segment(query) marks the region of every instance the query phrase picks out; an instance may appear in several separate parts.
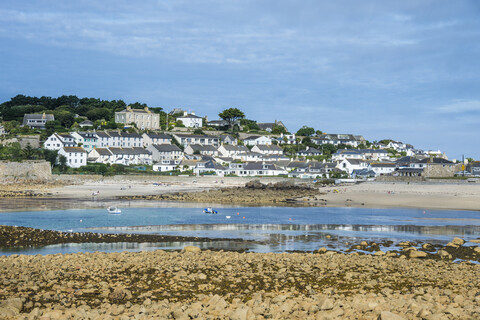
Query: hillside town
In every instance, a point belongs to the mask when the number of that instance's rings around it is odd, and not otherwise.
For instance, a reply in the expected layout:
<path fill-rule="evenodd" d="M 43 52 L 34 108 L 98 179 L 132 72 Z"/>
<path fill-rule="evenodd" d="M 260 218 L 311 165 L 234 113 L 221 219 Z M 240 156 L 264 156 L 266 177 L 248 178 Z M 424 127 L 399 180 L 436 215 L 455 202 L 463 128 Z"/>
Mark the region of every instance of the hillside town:
<path fill-rule="evenodd" d="M 117 129 L 108 129 L 89 119 L 85 119 L 67 130 L 56 130 L 41 140 L 37 135 L 37 143 L 39 147 L 56 153 L 56 164 L 62 163 L 67 167 L 75 169 L 98 164 L 123 166 L 166 174 L 180 174 L 230 176 L 279 176 L 301 178 L 395 179 L 433 177 L 480 176 L 480 161 L 450 161 L 442 151 L 420 150 L 409 144 L 394 140 L 368 141 L 361 135 L 333 133 L 325 133 L 306 126 L 293 133 L 280 121 L 272 119 L 268 124 L 244 119 L 243 113 L 237 109 L 228 109 L 223 112 L 235 110 L 241 113 L 235 116 L 212 120 L 178 108 L 164 114 L 166 126 L 162 129 L 159 113 L 155 113 L 147 107 L 133 108 L 128 105 L 123 110 L 115 111 L 113 120 Z M 45 131 L 55 119 L 54 114 L 32 113 L 23 115 L 22 127 Z M 0 126 L 0 136 L 9 135 L 4 126 Z"/>

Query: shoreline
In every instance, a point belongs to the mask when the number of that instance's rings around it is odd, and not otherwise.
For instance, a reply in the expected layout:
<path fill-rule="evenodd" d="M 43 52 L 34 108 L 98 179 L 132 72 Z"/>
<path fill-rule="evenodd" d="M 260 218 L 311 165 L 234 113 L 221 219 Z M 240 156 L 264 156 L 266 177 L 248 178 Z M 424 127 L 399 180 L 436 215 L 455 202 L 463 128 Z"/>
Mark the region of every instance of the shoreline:
<path fill-rule="evenodd" d="M 289 183 L 314 188 L 275 190 L 256 188 L 251 189 L 245 188 L 245 184 L 257 179 L 234 178 L 222 179 L 207 177 L 169 177 L 165 180 L 151 179 L 122 180 L 110 179 L 101 180 L 83 179 L 76 181 L 67 180 L 61 183 L 47 184 L 16 185 L 0 186 L 0 200 L 7 204 L 10 199 L 36 203 L 49 202 L 73 202 L 77 201 L 85 203 L 108 203 L 125 200 L 164 201 L 215 205 L 220 204 L 228 204 L 244 206 L 270 205 L 275 206 L 296 206 L 356 207 L 377 208 L 397 208 L 480 211 L 480 184 L 436 183 L 400 183 L 368 182 L 352 185 L 315 186 L 309 181 L 282 179 L 259 179 L 262 184 Z"/>

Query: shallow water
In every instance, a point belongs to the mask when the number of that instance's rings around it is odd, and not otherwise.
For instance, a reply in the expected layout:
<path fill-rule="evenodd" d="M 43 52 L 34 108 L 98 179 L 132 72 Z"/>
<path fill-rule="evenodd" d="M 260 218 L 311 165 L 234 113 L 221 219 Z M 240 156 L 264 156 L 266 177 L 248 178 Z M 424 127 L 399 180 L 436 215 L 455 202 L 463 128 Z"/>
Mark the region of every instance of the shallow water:
<path fill-rule="evenodd" d="M 203 248 L 224 249 L 247 249 L 258 252 L 312 251 L 324 246 L 341 250 L 348 248 L 352 244 L 365 240 L 379 242 L 390 240 L 397 242 L 405 240 L 444 244 L 456 236 L 466 239 L 480 238 L 480 213 L 468 211 L 400 209 L 343 208 L 321 207 L 220 207 L 218 215 L 207 215 L 202 212 L 202 207 L 183 206 L 179 204 L 162 204 L 158 207 L 135 207 L 130 202 L 129 207 L 122 207 L 122 215 L 108 215 L 105 209 L 80 209 L 6 212 L 0 213 L 0 224 L 22 226 L 63 231 L 119 232 L 126 233 L 142 233 L 214 238 L 238 238 L 257 241 L 257 243 L 222 241 L 203 243 L 189 243 Z M 0 254 L 12 254 L 16 253 L 37 254 L 66 253 L 91 251 L 133 251 L 163 249 L 180 249 L 187 243 L 173 242 L 171 243 L 127 244 L 74 244 L 29 248 L 0 249 Z"/>

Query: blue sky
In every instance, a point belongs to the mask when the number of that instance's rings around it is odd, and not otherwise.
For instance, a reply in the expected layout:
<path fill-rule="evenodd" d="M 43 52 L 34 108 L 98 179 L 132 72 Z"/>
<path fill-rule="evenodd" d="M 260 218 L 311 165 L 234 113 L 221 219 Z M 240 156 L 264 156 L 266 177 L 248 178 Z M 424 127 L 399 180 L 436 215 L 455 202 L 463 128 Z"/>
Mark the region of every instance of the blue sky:
<path fill-rule="evenodd" d="M 263 122 L 282 120 L 292 132 L 306 124 L 326 132 L 362 134 L 369 140 L 392 138 L 425 149 L 441 149 L 451 158 L 460 158 L 462 154 L 480 159 L 480 1 L 470 1 L 322 1 L 242 0 L 182 1 L 60 1 L 18 1 L 2 0 L 0 6 L 0 101 L 6 101 L 17 94 L 54 96 L 69 95 L 142 102 L 168 110 L 181 107 L 215 119 L 220 111 L 228 107 L 239 107 L 251 119 Z"/>

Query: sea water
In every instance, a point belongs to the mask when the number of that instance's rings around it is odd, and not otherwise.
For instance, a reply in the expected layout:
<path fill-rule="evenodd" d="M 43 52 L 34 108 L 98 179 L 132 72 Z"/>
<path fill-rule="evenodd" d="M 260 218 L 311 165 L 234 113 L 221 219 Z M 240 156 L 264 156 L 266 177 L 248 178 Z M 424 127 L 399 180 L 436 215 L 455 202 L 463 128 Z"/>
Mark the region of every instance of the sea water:
<path fill-rule="evenodd" d="M 246 249 L 250 251 L 262 252 L 312 251 L 324 246 L 339 250 L 345 250 L 352 244 L 365 240 L 379 242 L 390 240 L 396 242 L 407 240 L 445 244 L 454 237 L 469 239 L 480 238 L 480 213 L 472 211 L 405 209 L 391 209 L 312 207 L 218 207 L 218 214 L 205 214 L 202 207 L 186 207 L 176 204 L 176 207 L 123 207 L 121 215 L 112 215 L 107 213 L 106 209 L 87 209 L 7 212 L 0 213 L 0 224 L 21 226 L 62 231 L 84 232 L 161 234 L 175 236 L 241 239 L 255 241 L 249 242 L 220 240 L 212 242 L 125 243 L 107 244 L 65 244 L 40 247 L 0 249 L 0 254 L 24 253 L 29 254 L 42 254 L 105 251 L 134 251 L 164 249 L 179 249 L 186 245 L 196 245 L 203 248 L 226 249 Z"/>

